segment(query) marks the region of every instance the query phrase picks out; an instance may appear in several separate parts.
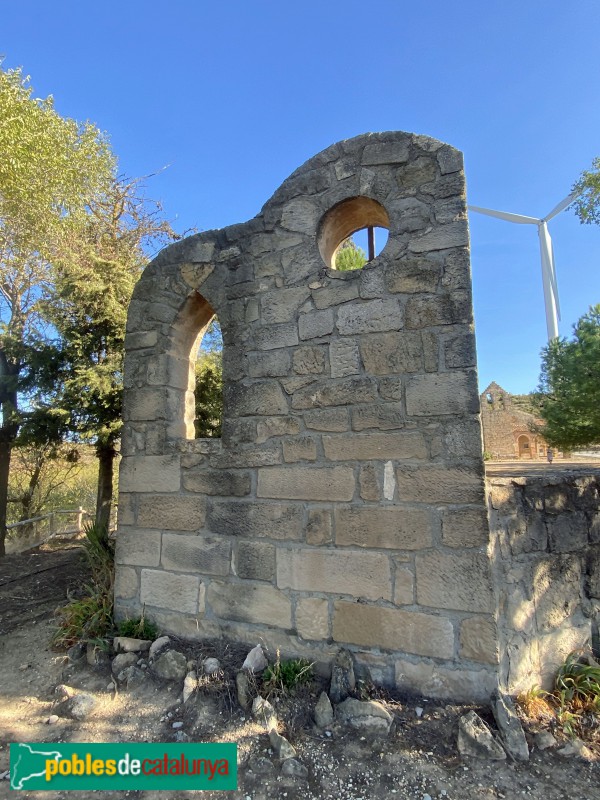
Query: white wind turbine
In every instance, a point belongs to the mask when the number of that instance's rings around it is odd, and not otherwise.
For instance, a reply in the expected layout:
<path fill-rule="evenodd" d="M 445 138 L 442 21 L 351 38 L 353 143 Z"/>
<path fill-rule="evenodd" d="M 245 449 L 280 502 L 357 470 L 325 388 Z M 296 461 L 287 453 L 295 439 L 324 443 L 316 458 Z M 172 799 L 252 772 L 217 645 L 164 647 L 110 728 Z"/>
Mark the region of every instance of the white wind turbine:
<path fill-rule="evenodd" d="M 526 216 L 469 205 L 468 208 L 473 211 L 519 224 L 532 224 L 537 225 L 540 245 L 542 276 L 546 316 L 548 339 L 552 340 L 558 337 L 558 321 L 560 317 L 560 312 L 553 251 L 551 239 L 547 225 L 548 221 L 560 213 L 573 202 L 579 192 L 574 192 L 562 201 L 542 219 Z"/>

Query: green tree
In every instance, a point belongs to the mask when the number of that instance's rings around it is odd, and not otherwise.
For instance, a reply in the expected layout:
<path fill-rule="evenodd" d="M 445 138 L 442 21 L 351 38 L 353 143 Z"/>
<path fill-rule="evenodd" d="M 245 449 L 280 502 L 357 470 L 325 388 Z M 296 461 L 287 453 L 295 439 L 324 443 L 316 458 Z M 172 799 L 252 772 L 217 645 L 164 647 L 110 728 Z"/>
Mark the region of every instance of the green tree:
<path fill-rule="evenodd" d="M 574 186 L 573 190 L 580 193 L 574 202 L 574 208 L 582 223 L 589 223 L 600 224 L 600 158 L 594 158 L 591 170 L 584 171 Z"/>
<path fill-rule="evenodd" d="M 9 487 L 9 515 L 11 522 L 23 521 L 60 507 L 76 507 L 84 500 L 79 493 L 73 497 L 70 491 L 71 487 L 81 487 L 81 476 L 89 460 L 82 456 L 82 450 L 68 443 L 59 443 L 33 447 L 17 447 L 13 454 Z"/>
<path fill-rule="evenodd" d="M 101 526 L 109 522 L 113 494 L 114 466 L 122 424 L 123 357 L 127 310 L 133 289 L 148 259 L 148 252 L 177 237 L 163 215 L 159 204 L 144 197 L 142 179 L 127 180 L 115 178 L 105 194 L 89 204 L 88 213 L 66 242 L 55 264 L 55 278 L 44 303 L 44 316 L 58 333 L 47 367 L 45 383 L 40 385 L 40 407 L 46 420 L 54 421 L 54 435 L 70 436 L 79 441 L 93 444 L 99 461 L 96 523 Z"/>
<path fill-rule="evenodd" d="M 573 340 L 562 338 L 551 341 L 542 352 L 542 369 L 539 388 L 539 414 L 545 422 L 541 432 L 550 445 L 566 450 L 571 450 L 600 443 L 600 303 L 581 317 L 575 327 Z"/>
<path fill-rule="evenodd" d="M 341 271 L 346 271 L 360 269 L 367 263 L 367 258 L 366 254 L 362 248 L 358 247 L 352 238 L 348 238 L 340 245 L 336 253 L 335 260 L 335 269 Z"/>
<path fill-rule="evenodd" d="M 114 168 L 114 161 L 105 136 L 94 126 L 61 117 L 53 108 L 52 98 L 36 99 L 21 71 L 0 69 L 0 406 L 2 413 L 0 429 L 0 556 L 4 555 L 8 490 L 11 455 L 22 421 L 21 401 L 22 376 L 32 352 L 45 333 L 39 313 L 40 299 L 51 278 L 49 263 L 72 229 L 85 216 L 87 204 L 106 189 Z"/>
<path fill-rule="evenodd" d="M 222 434 L 222 410 L 223 406 L 222 393 L 222 340 L 219 324 L 214 317 L 202 341 L 202 348 L 198 353 L 195 367 L 196 377 L 195 400 L 195 410 L 196 414 L 195 427 L 196 438 L 219 438 Z"/>

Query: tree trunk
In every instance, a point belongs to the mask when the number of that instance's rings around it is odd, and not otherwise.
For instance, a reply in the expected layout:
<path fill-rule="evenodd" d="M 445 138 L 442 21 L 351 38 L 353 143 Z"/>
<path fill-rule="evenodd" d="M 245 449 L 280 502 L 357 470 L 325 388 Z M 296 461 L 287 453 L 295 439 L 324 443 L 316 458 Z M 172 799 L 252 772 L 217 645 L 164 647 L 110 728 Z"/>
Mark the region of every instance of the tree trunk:
<path fill-rule="evenodd" d="M 116 451 L 114 445 L 110 444 L 97 445 L 97 456 L 99 460 L 98 483 L 95 523 L 99 527 L 104 526 L 109 527 L 112 502 L 113 484 L 114 462 L 116 455 Z"/>
<path fill-rule="evenodd" d="M 12 442 L 6 440 L 0 439 L 0 558 L 6 555 L 5 547 L 5 543 L 7 532 L 6 524 L 7 520 L 8 487 Z"/>
<path fill-rule="evenodd" d="M 13 445 L 19 431 L 16 387 L 20 369 L 20 364 L 9 361 L 4 350 L 0 348 L 0 404 L 2 411 L 2 421 L 0 427 L 0 558 L 5 556 L 5 543 L 7 532 L 6 524 L 7 519 L 8 489 L 11 455 Z"/>

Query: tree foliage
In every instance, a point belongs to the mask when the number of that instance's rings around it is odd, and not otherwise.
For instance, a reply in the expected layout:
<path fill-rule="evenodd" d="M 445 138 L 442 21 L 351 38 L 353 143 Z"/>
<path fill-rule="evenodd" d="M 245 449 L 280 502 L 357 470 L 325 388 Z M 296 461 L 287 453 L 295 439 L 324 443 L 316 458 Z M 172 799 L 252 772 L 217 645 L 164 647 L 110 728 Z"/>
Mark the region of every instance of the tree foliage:
<path fill-rule="evenodd" d="M 53 421 L 54 431 L 94 445 L 99 459 L 99 474 L 96 524 L 108 524 L 113 485 L 113 465 L 122 424 L 123 359 L 127 310 L 133 289 L 148 259 L 148 252 L 177 237 L 170 225 L 163 217 L 160 205 L 144 197 L 141 179 L 128 180 L 115 178 L 103 196 L 90 202 L 87 213 L 65 241 L 55 261 L 55 277 L 43 304 L 43 313 L 58 335 L 51 348 L 47 348 L 46 383 L 38 383 L 44 422 Z"/>
<path fill-rule="evenodd" d="M 0 405 L 2 412 L 0 431 L 0 557 L 4 552 L 9 471 L 11 455 L 23 418 L 21 407 L 24 373 L 30 372 L 38 344 L 44 339 L 45 329 L 39 308 L 40 301 L 51 281 L 51 261 L 86 214 L 90 203 L 106 190 L 114 170 L 114 162 L 106 137 L 93 125 L 61 117 L 53 108 L 52 98 L 36 99 L 21 70 L 0 70 Z"/>
<path fill-rule="evenodd" d="M 35 98 L 28 79 L 20 69 L 0 70 L 0 252 L 5 259 L 7 248 L 10 255 L 28 256 L 36 251 L 47 257 L 54 245 L 75 218 L 84 213 L 88 202 L 106 187 L 114 168 L 114 161 L 106 136 L 90 123 L 81 124 L 72 119 L 60 116 L 54 109 L 52 97 L 41 99 Z"/>
<path fill-rule="evenodd" d="M 542 352 L 542 369 L 539 388 L 539 413 L 545 423 L 542 432 L 549 444 L 564 450 L 576 449 L 600 443 L 600 303 L 589 310 L 574 327 L 574 336 L 571 341 L 564 338 L 552 340 Z"/>
<path fill-rule="evenodd" d="M 574 202 L 575 211 L 582 223 L 589 223 L 600 224 L 600 157 L 593 159 L 592 169 L 583 172 L 579 179 L 572 189 L 580 193 Z"/>
<path fill-rule="evenodd" d="M 14 451 L 11 466 L 9 490 L 9 522 L 23 521 L 58 508 L 74 508 L 80 505 L 90 509 L 90 489 L 95 486 L 91 472 L 93 452 L 89 453 L 83 448 L 74 447 L 70 442 L 34 447 L 19 447 Z"/>
<path fill-rule="evenodd" d="M 341 271 L 347 271 L 361 269 L 367 262 L 367 257 L 365 252 L 362 248 L 358 247 L 351 237 L 343 242 L 339 247 L 336 253 L 335 260 L 335 269 Z"/>
<path fill-rule="evenodd" d="M 222 369 L 222 340 L 219 324 L 214 317 L 202 341 L 202 347 L 197 356 L 195 368 L 196 376 L 195 401 L 195 430 L 196 438 L 217 438 L 221 436 L 222 430 L 222 415 L 223 405 L 222 392 L 223 388 Z"/>

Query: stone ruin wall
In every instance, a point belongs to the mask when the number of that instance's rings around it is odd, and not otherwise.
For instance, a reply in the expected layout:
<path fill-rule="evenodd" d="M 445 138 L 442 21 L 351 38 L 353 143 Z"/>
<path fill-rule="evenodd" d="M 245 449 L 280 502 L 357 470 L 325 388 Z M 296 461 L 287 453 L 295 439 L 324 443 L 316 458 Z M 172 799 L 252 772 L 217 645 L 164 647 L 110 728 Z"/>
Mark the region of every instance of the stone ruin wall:
<path fill-rule="evenodd" d="M 491 584 L 472 308 L 463 158 L 456 149 L 429 138 L 403 133 L 367 134 L 332 146 L 307 162 L 283 183 L 258 216 L 248 222 L 188 238 L 163 250 L 144 272 L 130 304 L 126 345 L 124 415 L 117 546 L 116 609 L 118 617 L 147 615 L 165 631 L 195 638 L 226 636 L 326 663 L 345 645 L 377 682 L 452 698 L 487 698 L 497 679 L 496 599 Z M 224 419 L 222 440 L 194 440 L 193 353 L 214 312 L 221 323 L 224 345 Z M 369 224 L 390 228 L 384 251 L 360 271 L 338 272 L 330 268 L 335 248 L 347 235 Z"/>
<path fill-rule="evenodd" d="M 557 670 L 571 651 L 592 645 L 596 656 L 600 656 L 600 476 L 562 473 L 525 478 L 491 478 L 488 487 L 494 582 L 498 592 L 498 624 L 500 659 L 499 682 L 514 694 L 537 685 L 550 690 Z"/>

